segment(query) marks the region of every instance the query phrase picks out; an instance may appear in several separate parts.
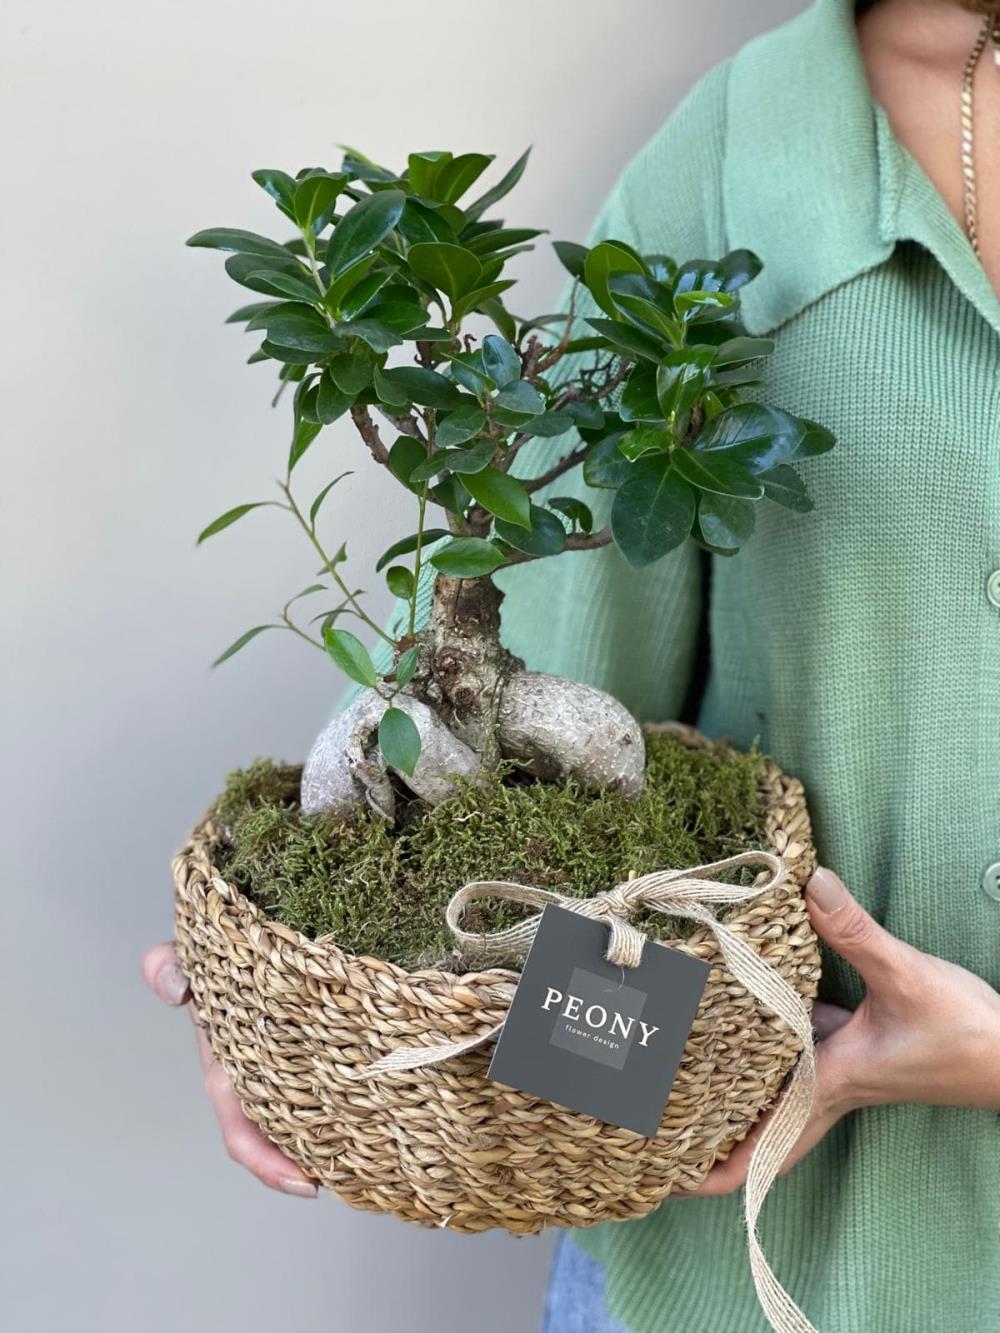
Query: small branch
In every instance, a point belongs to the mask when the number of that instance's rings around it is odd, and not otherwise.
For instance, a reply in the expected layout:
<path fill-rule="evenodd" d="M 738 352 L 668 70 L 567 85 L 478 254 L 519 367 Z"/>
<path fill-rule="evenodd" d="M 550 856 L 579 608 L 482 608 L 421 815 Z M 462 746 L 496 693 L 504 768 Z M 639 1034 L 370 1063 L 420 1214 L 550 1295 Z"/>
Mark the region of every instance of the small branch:
<path fill-rule="evenodd" d="M 590 448 L 589 444 L 584 444 L 565 456 L 539 477 L 524 481 L 525 489 L 532 494 L 583 462 Z"/>
<path fill-rule="evenodd" d="M 388 466 L 389 452 L 380 436 L 378 427 L 372 419 L 367 406 L 351 406 L 350 411 L 351 417 L 375 461 L 384 466 Z"/>
<path fill-rule="evenodd" d="M 613 539 L 610 528 L 606 528 L 594 533 L 572 533 L 567 535 L 564 551 L 578 551 L 598 549 L 611 544 Z M 527 562 L 544 557 L 531 555 L 520 551 L 512 550 L 506 562 L 509 565 Z"/>
<path fill-rule="evenodd" d="M 536 369 L 537 373 L 543 373 L 560 360 L 564 354 L 566 346 L 570 340 L 570 335 L 574 323 L 576 298 L 579 286 L 579 280 L 577 280 L 571 290 L 568 308 L 568 314 L 559 343 L 543 358 L 537 362 Z"/>
<path fill-rule="evenodd" d="M 426 441 L 420 430 L 416 421 L 408 413 L 394 413 L 383 407 L 379 407 L 380 414 L 401 433 L 415 438 L 426 444 Z"/>

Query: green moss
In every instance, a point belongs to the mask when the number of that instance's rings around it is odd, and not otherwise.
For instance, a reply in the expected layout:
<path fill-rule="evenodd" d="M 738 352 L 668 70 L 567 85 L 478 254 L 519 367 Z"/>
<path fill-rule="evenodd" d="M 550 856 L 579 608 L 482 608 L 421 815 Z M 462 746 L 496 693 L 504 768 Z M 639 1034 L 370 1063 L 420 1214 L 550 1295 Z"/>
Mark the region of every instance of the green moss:
<path fill-rule="evenodd" d="M 749 845 L 761 845 L 763 822 L 758 796 L 761 756 L 725 750 L 692 750 L 667 733 L 647 737 L 647 787 L 637 802 L 612 794 L 585 794 L 572 783 L 547 784 L 526 780 L 511 768 L 480 785 L 467 785 L 438 807 L 410 806 L 406 822 L 395 832 L 371 814 L 352 822 L 324 815 L 305 816 L 296 808 L 298 768 L 261 761 L 231 776 L 215 810 L 232 841 L 220 851 L 221 870 L 271 916 L 311 937 L 331 933 L 342 947 L 412 967 L 448 960 L 451 949 L 443 912 L 450 895 L 468 880 L 502 878 L 553 888 L 572 896 L 589 896 L 637 873 L 713 860 Z M 519 908 L 499 904 L 483 910 L 480 928 L 496 929 L 523 914 Z M 688 927 L 659 917 L 644 923 L 657 934 L 682 934 Z"/>

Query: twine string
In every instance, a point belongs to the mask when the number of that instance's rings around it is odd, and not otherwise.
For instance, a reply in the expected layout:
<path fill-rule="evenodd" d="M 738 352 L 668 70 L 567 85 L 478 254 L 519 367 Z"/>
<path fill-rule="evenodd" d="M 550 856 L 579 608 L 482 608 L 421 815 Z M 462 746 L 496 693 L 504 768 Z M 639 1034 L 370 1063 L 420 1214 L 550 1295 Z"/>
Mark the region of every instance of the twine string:
<path fill-rule="evenodd" d="M 777 888 L 788 876 L 782 858 L 766 850 L 752 850 L 688 869 L 662 870 L 628 880 L 587 899 L 569 898 L 554 891 L 507 881 L 472 881 L 458 890 L 447 905 L 446 921 L 465 958 L 480 966 L 498 965 L 526 955 L 539 925 L 541 913 L 489 934 L 464 930 L 462 923 L 467 907 L 486 898 L 539 907 L 555 904 L 606 924 L 609 929 L 606 959 L 627 969 L 639 965 L 648 938 L 628 920 L 640 907 L 697 922 L 712 931 L 728 971 L 754 998 L 780 1018 L 796 1035 L 803 1048 L 785 1089 L 760 1134 L 751 1154 L 744 1194 L 744 1211 L 751 1271 L 758 1299 L 775 1333 L 818 1333 L 778 1281 L 765 1257 L 757 1229 L 761 1207 L 784 1162 L 808 1122 L 815 1090 L 816 1070 L 810 1011 L 795 989 L 745 941 L 709 910 L 710 905 L 742 903 Z M 360 1076 L 369 1078 L 441 1063 L 493 1041 L 504 1025 L 502 1020 L 488 1030 L 456 1042 L 397 1048 L 368 1065 Z M 748 886 L 718 883 L 713 877 L 732 867 L 764 864 L 770 872 Z"/>

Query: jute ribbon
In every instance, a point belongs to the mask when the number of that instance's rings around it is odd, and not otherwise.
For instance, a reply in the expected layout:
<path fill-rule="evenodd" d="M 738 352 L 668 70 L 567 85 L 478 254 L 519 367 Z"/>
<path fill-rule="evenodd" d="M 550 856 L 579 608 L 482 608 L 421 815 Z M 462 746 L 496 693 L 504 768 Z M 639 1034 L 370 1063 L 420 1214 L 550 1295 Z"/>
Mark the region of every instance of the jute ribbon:
<path fill-rule="evenodd" d="M 782 1019 L 801 1041 L 802 1051 L 785 1089 L 752 1150 L 744 1194 L 744 1208 L 751 1271 L 760 1303 L 775 1333 L 818 1333 L 776 1278 L 765 1257 L 758 1234 L 758 1220 L 763 1202 L 783 1163 L 808 1122 L 815 1089 L 816 1072 L 810 1011 L 793 987 L 706 906 L 744 902 L 775 889 L 788 877 L 783 859 L 769 851 L 749 851 L 689 869 L 660 871 L 637 877 L 587 899 L 571 899 L 552 891 L 505 881 L 474 881 L 457 890 L 447 906 L 447 923 L 465 958 L 479 966 L 497 965 L 526 954 L 537 930 L 540 914 L 494 933 L 472 933 L 461 928 L 464 914 L 470 903 L 489 898 L 540 907 L 553 903 L 609 925 L 608 962 L 631 968 L 640 962 L 647 937 L 627 919 L 640 907 L 691 920 L 708 928 L 715 937 L 727 969 L 756 999 Z M 364 1078 L 440 1063 L 494 1040 L 503 1026 L 502 1021 L 484 1033 L 459 1041 L 431 1046 L 399 1047 L 366 1067 Z M 770 875 L 750 886 L 719 884 L 709 877 L 742 865 L 767 865 Z"/>

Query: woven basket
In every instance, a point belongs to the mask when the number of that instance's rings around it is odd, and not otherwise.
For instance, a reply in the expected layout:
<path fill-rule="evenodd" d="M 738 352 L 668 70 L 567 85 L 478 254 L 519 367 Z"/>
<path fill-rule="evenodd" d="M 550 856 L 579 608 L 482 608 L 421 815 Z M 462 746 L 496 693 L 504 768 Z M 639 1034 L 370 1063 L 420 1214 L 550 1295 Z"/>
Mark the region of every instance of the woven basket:
<path fill-rule="evenodd" d="M 775 1097 L 797 1056 L 798 1040 L 725 971 L 714 937 L 704 927 L 671 944 L 713 965 L 657 1136 L 653 1140 L 490 1081 L 484 1076 L 491 1050 L 475 1050 L 445 1063 L 361 1081 L 351 1074 L 397 1046 L 452 1041 L 486 1031 L 503 1018 L 518 974 L 500 969 L 458 976 L 432 969 L 409 973 L 388 962 L 344 952 L 329 936 L 313 941 L 269 919 L 213 868 L 221 831 L 207 818 L 174 861 L 177 948 L 212 1048 L 227 1071 L 248 1116 L 312 1177 L 352 1205 L 469 1233 L 499 1228 L 524 1235 L 549 1226 L 578 1227 L 647 1215 L 671 1192 L 696 1188 L 713 1163 L 726 1157 Z M 726 915 L 727 923 L 810 1002 L 819 978 L 819 954 L 800 891 L 815 862 L 803 788 L 767 760 L 760 787 L 770 848 L 785 857 L 791 875 L 784 885 Z M 688 745 L 709 745 L 696 731 L 668 724 Z"/>

